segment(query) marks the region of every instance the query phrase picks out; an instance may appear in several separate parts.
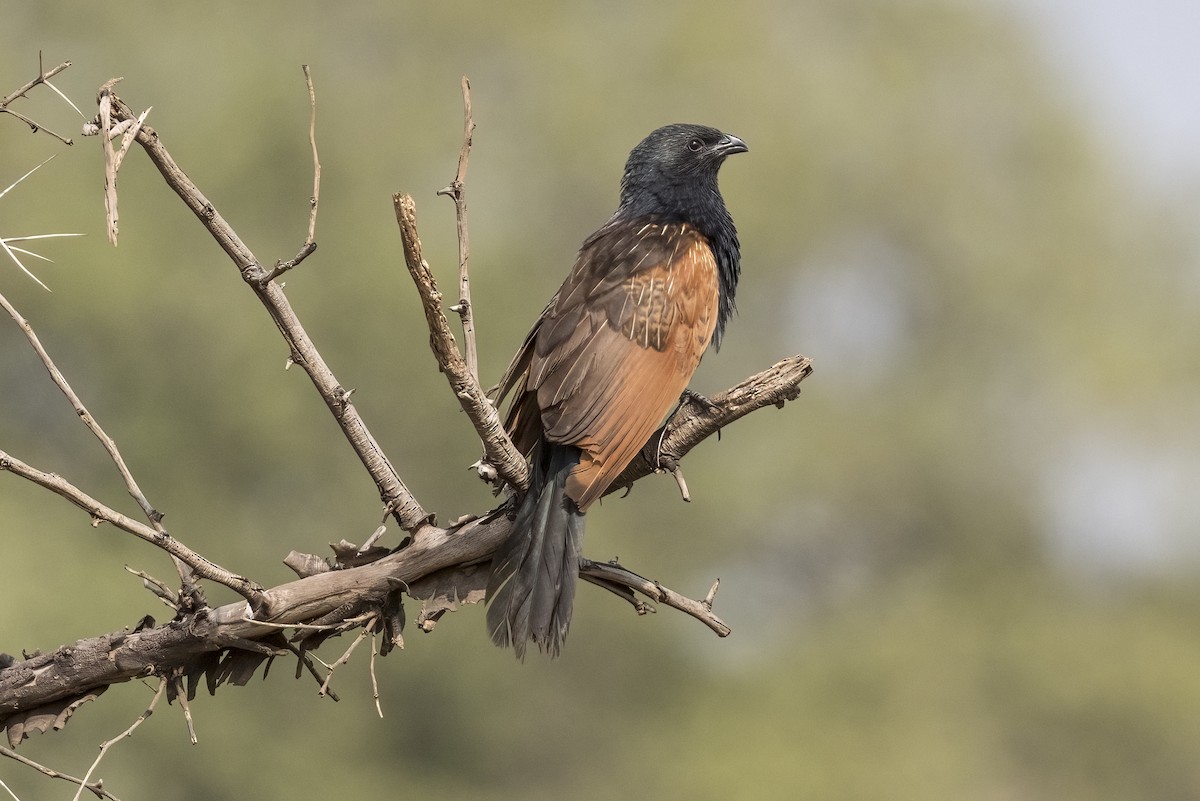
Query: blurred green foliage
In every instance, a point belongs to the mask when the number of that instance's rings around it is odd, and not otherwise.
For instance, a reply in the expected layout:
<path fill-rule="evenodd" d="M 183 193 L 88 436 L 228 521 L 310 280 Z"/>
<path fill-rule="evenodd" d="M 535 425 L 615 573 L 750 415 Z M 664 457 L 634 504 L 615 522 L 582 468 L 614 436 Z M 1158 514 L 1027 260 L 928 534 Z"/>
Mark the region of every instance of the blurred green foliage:
<path fill-rule="evenodd" d="M 990 5 L 876 0 L 818 3 L 364 3 L 54 4 L 15 0 L 0 11 L 0 91 L 33 77 L 39 47 L 48 65 L 74 61 L 55 83 L 88 112 L 101 82 L 121 74 L 120 95 L 149 116 L 169 150 L 264 262 L 291 256 L 303 240 L 311 181 L 302 62 L 314 69 L 323 178 L 317 254 L 287 278 L 289 295 L 313 337 L 418 498 L 444 520 L 493 502 L 465 470 L 478 446 L 429 355 L 418 303 L 405 275 L 388 195 L 405 190 L 417 197 L 427 255 L 448 282 L 456 255 L 451 203 L 433 194 L 452 178 L 461 130 L 459 74 L 472 77 L 477 133 L 469 177 L 475 295 L 485 380 L 494 380 L 568 267 L 578 242 L 610 213 L 627 149 L 657 124 L 685 120 L 718 125 L 748 140 L 752 153 L 728 163 L 721 180 L 744 241 L 744 280 L 725 349 L 704 362 L 695 388 L 713 392 L 795 351 L 813 356 L 817 370 L 797 404 L 752 415 L 688 458 L 693 504 L 682 505 L 670 480 L 648 481 L 590 514 L 587 550 L 698 595 L 720 574 L 719 610 L 736 632 L 726 641 L 669 611 L 643 620 L 584 585 L 564 658 L 520 665 L 487 644 L 479 609 L 465 609 L 377 666 L 385 718 L 375 718 L 364 657 L 342 670 L 335 705 L 277 664 L 268 682 L 193 703 L 200 744 L 190 748 L 177 710 L 163 708 L 100 767 L 107 786 L 123 799 L 406 797 L 525 799 L 628 797 L 711 799 L 1186 799 L 1200 796 L 1200 660 L 1194 544 L 1168 541 L 1167 558 L 1141 565 L 1135 519 L 1106 563 L 1060 535 L 1090 442 L 1135 443 L 1146 461 L 1194 469 L 1197 317 L 1187 285 L 1185 233 L 1163 200 L 1145 196 L 1102 149 L 1019 28 Z M 0 235 L 75 231 L 89 236 L 40 245 L 56 265 L 34 264 L 53 295 L 0 263 L 0 288 L 30 320 L 78 392 L 116 440 L 173 534 L 223 565 L 268 584 L 288 578 L 282 555 L 370 534 L 380 517 L 375 491 L 300 370 L 284 371 L 285 346 L 234 270 L 137 151 L 122 169 L 120 248 L 104 243 L 99 143 L 78 137 L 70 150 L 0 117 L 0 183 L 7 184 L 52 152 L 59 158 L 0 201 Z M 0 650 L 48 649 L 161 612 L 121 565 L 169 574 L 165 558 L 11 476 L 1 476 Z M 46 377 L 14 325 L 0 325 L 0 447 L 133 514 L 114 471 Z M 25 743 L 26 755 L 77 775 L 150 699 L 137 683 L 115 688 L 60 732 Z M 54 129 L 74 132 L 78 121 L 52 93 L 38 90 L 20 109 Z M 7 760 L 0 776 L 23 800 L 71 792 Z M 1197 511 L 1179 504 L 1166 529 L 1189 531 Z M 1109 509 L 1083 485 L 1083 506 Z"/>

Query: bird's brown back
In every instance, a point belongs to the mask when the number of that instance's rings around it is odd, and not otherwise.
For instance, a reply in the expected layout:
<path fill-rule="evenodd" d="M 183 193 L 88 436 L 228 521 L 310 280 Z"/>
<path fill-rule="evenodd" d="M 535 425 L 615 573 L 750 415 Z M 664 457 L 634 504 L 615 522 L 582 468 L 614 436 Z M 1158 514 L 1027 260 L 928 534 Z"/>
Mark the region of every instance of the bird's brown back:
<path fill-rule="evenodd" d="M 567 493 L 583 511 L 601 495 L 648 440 L 686 388 L 712 338 L 717 323 L 719 296 L 717 265 L 710 242 L 689 224 L 639 218 L 613 221 L 586 242 L 570 274 L 531 331 L 501 383 L 501 395 L 515 394 L 505 425 L 518 447 L 527 452 L 541 439 L 578 447 L 583 453 L 567 482 Z"/>

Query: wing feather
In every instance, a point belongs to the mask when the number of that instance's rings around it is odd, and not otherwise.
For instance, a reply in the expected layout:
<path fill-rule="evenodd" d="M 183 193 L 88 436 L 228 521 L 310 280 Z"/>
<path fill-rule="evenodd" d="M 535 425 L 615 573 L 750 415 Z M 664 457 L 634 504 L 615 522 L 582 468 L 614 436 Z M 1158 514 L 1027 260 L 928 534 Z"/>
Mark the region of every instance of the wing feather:
<path fill-rule="evenodd" d="M 583 450 L 581 460 L 568 479 L 567 492 L 583 510 L 598 498 L 652 435 L 686 387 L 712 337 L 716 322 L 719 293 L 715 258 L 708 241 L 691 226 L 642 220 L 605 227 L 585 243 L 574 268 L 531 332 L 501 383 L 501 395 L 516 393 L 507 421 L 510 434 L 527 450 L 536 439 L 535 411 L 540 417 L 541 434 L 550 441 L 573 445 Z"/>

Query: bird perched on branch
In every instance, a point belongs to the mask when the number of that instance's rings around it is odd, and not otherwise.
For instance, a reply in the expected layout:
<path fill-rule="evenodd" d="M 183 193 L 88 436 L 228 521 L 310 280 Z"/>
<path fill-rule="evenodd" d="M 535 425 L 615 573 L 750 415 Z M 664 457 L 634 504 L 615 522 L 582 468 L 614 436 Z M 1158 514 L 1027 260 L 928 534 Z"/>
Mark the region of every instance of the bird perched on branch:
<path fill-rule="evenodd" d="M 569 627 L 584 527 L 584 514 L 647 442 L 679 400 L 710 343 L 718 347 L 731 312 L 740 269 L 737 231 L 718 188 L 718 171 L 727 156 L 749 149 L 741 139 L 706 126 L 675 124 L 656 129 L 632 150 L 623 174 L 619 207 L 608 222 L 584 241 L 571 272 L 534 325 L 500 382 L 500 399 L 513 395 L 505 425 L 516 446 L 531 458 L 531 486 L 519 503 L 510 535 L 494 555 L 487 591 L 487 623 L 494 644 L 512 647 L 522 660 L 529 640 L 553 657 L 559 653 Z"/>

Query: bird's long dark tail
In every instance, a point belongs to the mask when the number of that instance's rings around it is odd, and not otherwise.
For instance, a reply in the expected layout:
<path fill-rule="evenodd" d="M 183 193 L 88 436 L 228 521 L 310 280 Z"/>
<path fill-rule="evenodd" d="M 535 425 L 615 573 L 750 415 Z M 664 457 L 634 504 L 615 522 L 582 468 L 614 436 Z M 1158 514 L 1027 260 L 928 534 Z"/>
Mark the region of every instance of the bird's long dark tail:
<path fill-rule="evenodd" d="M 519 659 L 523 659 L 527 644 L 530 640 L 552 657 L 557 656 L 566 637 L 571 616 L 584 528 L 584 515 L 564 491 L 569 471 L 579 462 L 580 450 L 571 446 L 547 443 L 539 446 L 532 463 L 530 488 L 521 503 L 508 538 L 494 555 L 487 590 L 487 624 L 493 643 L 501 647 L 511 645 Z"/>

